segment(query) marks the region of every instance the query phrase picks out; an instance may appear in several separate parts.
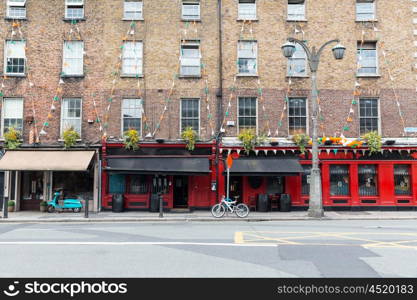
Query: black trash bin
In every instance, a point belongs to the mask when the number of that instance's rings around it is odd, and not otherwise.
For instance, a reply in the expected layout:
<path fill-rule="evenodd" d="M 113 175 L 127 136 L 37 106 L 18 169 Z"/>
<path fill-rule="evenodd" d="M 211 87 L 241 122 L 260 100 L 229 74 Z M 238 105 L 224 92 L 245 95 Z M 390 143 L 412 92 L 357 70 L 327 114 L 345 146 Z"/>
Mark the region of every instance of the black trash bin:
<path fill-rule="evenodd" d="M 158 194 L 151 194 L 150 205 L 150 212 L 159 212 L 159 198 Z"/>
<path fill-rule="evenodd" d="M 123 194 L 113 194 L 112 199 L 112 211 L 115 212 L 123 212 L 124 210 L 124 198 Z"/>
<path fill-rule="evenodd" d="M 282 194 L 280 198 L 280 211 L 283 212 L 289 212 L 291 209 L 291 199 L 289 194 Z"/>
<path fill-rule="evenodd" d="M 267 194 L 259 194 L 258 197 L 257 207 L 257 211 L 262 212 L 266 212 L 270 210 L 270 205 L 269 201 L 268 196 Z"/>

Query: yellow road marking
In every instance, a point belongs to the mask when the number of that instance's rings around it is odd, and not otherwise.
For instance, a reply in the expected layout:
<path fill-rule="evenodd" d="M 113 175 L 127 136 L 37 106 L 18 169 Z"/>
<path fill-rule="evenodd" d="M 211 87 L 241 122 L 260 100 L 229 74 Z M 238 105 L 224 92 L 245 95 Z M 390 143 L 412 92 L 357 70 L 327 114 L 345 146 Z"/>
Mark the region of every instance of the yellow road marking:
<path fill-rule="evenodd" d="M 409 249 L 417 249 L 417 246 L 409 245 L 403 245 L 406 243 L 416 243 L 417 239 L 408 240 L 386 241 L 381 241 L 373 239 L 368 239 L 359 237 L 356 235 L 385 235 L 383 236 L 391 235 L 407 237 L 417 237 L 417 233 L 399 233 L 363 232 L 299 232 L 277 231 L 244 231 L 235 233 L 235 243 L 243 244 L 244 243 L 263 242 L 267 242 L 271 241 L 278 245 L 315 245 L 338 246 L 358 246 L 374 248 L 378 247 L 383 248 L 391 247 Z M 317 237 L 330 238 L 334 238 L 344 240 L 349 240 L 367 242 L 360 244 L 327 243 L 309 243 L 295 242 L 294 240 L 309 238 L 319 238 Z M 285 234 L 286 236 L 282 237 L 274 237 L 273 234 Z M 296 236 L 288 236 L 290 234 L 294 234 Z M 297 234 L 304 234 L 298 237 Z"/>
<path fill-rule="evenodd" d="M 236 244 L 241 244 L 245 243 L 243 241 L 243 233 L 241 232 L 235 232 L 234 240 Z"/>

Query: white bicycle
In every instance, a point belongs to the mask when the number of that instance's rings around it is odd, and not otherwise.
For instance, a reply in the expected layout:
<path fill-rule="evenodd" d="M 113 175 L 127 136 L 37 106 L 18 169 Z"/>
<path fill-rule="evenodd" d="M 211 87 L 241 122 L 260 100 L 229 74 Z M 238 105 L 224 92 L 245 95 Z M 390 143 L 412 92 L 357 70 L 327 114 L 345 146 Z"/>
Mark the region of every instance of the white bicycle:
<path fill-rule="evenodd" d="M 236 205 L 237 201 L 232 201 L 231 199 L 223 197 L 221 202 L 213 206 L 211 210 L 212 215 L 216 218 L 220 218 L 223 217 L 226 212 L 236 213 L 237 216 L 241 218 L 247 217 L 249 214 L 249 208 L 246 204 L 242 203 L 240 203 Z"/>

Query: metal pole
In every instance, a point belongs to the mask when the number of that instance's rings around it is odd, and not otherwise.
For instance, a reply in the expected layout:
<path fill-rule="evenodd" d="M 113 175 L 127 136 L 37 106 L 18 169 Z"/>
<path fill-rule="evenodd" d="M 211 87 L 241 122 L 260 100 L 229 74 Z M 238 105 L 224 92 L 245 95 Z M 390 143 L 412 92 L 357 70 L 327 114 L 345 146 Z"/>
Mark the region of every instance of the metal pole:
<path fill-rule="evenodd" d="M 4 195 L 3 198 L 3 219 L 7 219 L 8 217 L 8 197 Z"/>
<path fill-rule="evenodd" d="M 85 212 L 84 216 L 85 218 L 89 218 L 89 201 L 87 198 L 85 201 Z"/>
<path fill-rule="evenodd" d="M 312 165 L 310 185 L 310 196 L 308 214 L 309 217 L 319 218 L 324 216 L 322 201 L 322 197 L 321 190 L 322 187 L 321 182 L 321 174 L 319 166 L 317 131 L 318 105 L 317 98 L 318 100 L 317 81 L 316 71 L 312 70 L 311 76 L 312 84 L 312 105 L 313 109 L 312 118 L 313 127 L 312 138 Z"/>
<path fill-rule="evenodd" d="M 162 193 L 159 192 L 158 194 L 159 200 L 159 218 L 163 218 L 163 198 Z"/>
<path fill-rule="evenodd" d="M 227 195 L 226 198 L 229 199 L 229 188 L 230 178 L 229 180 L 230 176 L 230 169 L 228 166 L 227 171 L 227 192 L 226 190 Z"/>

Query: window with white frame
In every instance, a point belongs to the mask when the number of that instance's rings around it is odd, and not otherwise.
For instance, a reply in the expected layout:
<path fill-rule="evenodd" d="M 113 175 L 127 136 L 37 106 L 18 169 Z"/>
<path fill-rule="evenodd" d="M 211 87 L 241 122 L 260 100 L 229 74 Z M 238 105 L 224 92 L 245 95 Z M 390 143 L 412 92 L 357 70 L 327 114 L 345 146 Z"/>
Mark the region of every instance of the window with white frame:
<path fill-rule="evenodd" d="M 289 131 L 289 135 L 301 134 L 302 133 L 307 134 L 307 98 L 288 98 L 288 115 Z"/>
<path fill-rule="evenodd" d="M 64 76 L 83 76 L 83 67 L 84 45 L 84 41 L 64 41 L 63 56 L 63 66 L 62 71 Z"/>
<path fill-rule="evenodd" d="M 238 124 L 239 130 L 246 129 L 252 129 L 256 131 L 257 129 L 257 98 L 255 97 L 239 97 L 238 102 Z"/>
<path fill-rule="evenodd" d="M 292 57 L 288 59 L 287 72 L 288 76 L 305 76 L 307 73 L 307 56 L 305 51 L 302 46 L 297 43 L 295 44 L 296 50 Z"/>
<path fill-rule="evenodd" d="M 13 128 L 21 132 L 23 131 L 23 113 L 24 103 L 22 98 L 3 98 L 2 117 L 2 128 L 1 132 L 2 136 L 5 132 L 7 132 L 9 128 Z"/>
<path fill-rule="evenodd" d="M 359 41 L 357 48 L 357 62 L 358 66 L 357 75 L 367 76 L 368 75 L 378 75 L 378 62 L 377 55 L 376 42 L 363 42 Z"/>
<path fill-rule="evenodd" d="M 288 0 L 287 13 L 287 20 L 294 21 L 300 20 L 304 20 L 306 19 L 305 10 L 305 0 Z"/>
<path fill-rule="evenodd" d="M 138 131 L 139 135 L 141 135 L 141 123 L 143 111 L 142 100 L 140 99 L 122 99 L 122 134 L 127 131 L 133 129 Z"/>
<path fill-rule="evenodd" d="M 200 20 L 200 4 L 198 0 L 183 0 L 182 5 L 182 19 L 185 20 Z"/>
<path fill-rule="evenodd" d="M 143 18 L 143 3 L 142 1 L 134 0 L 125 0 L 124 3 L 124 19 L 131 20 L 142 20 Z"/>
<path fill-rule="evenodd" d="M 201 72 L 201 60 L 200 45 L 199 41 L 187 41 L 181 45 L 181 65 L 180 76 L 200 76 Z"/>
<path fill-rule="evenodd" d="M 26 17 L 26 0 L 7 0 L 7 18 L 20 19 L 25 19 Z"/>
<path fill-rule="evenodd" d="M 357 0 L 356 3 L 356 21 L 372 21 L 376 19 L 375 1 L 373 0 Z"/>
<path fill-rule="evenodd" d="M 81 121 L 82 111 L 82 100 L 79 98 L 65 98 L 62 100 L 61 117 L 61 136 L 65 130 L 72 128 L 81 135 L 82 119 Z"/>
<path fill-rule="evenodd" d="M 379 124 L 378 99 L 362 98 L 364 99 L 359 99 L 359 106 L 360 128 L 360 136 L 368 132 L 374 131 L 379 132 Z"/>
<path fill-rule="evenodd" d="M 195 131 L 198 133 L 199 131 L 200 115 L 200 111 L 199 113 L 200 108 L 199 99 L 181 99 L 181 132 L 186 129 L 190 127 Z"/>
<path fill-rule="evenodd" d="M 122 63 L 122 75 L 142 75 L 143 55 L 143 43 L 140 41 L 125 41 L 123 46 Z"/>
<path fill-rule="evenodd" d="M 240 74 L 257 75 L 257 41 L 238 41 L 238 73 Z"/>
<path fill-rule="evenodd" d="M 25 73 L 26 58 L 25 54 L 26 42 L 21 40 L 6 40 L 5 51 L 4 72 L 8 75 L 24 75 Z"/>
<path fill-rule="evenodd" d="M 68 19 L 83 19 L 84 17 L 84 0 L 65 0 L 65 18 Z"/>
<path fill-rule="evenodd" d="M 239 0 L 238 5 L 238 19 L 243 20 L 256 20 L 257 17 L 256 0 Z"/>

